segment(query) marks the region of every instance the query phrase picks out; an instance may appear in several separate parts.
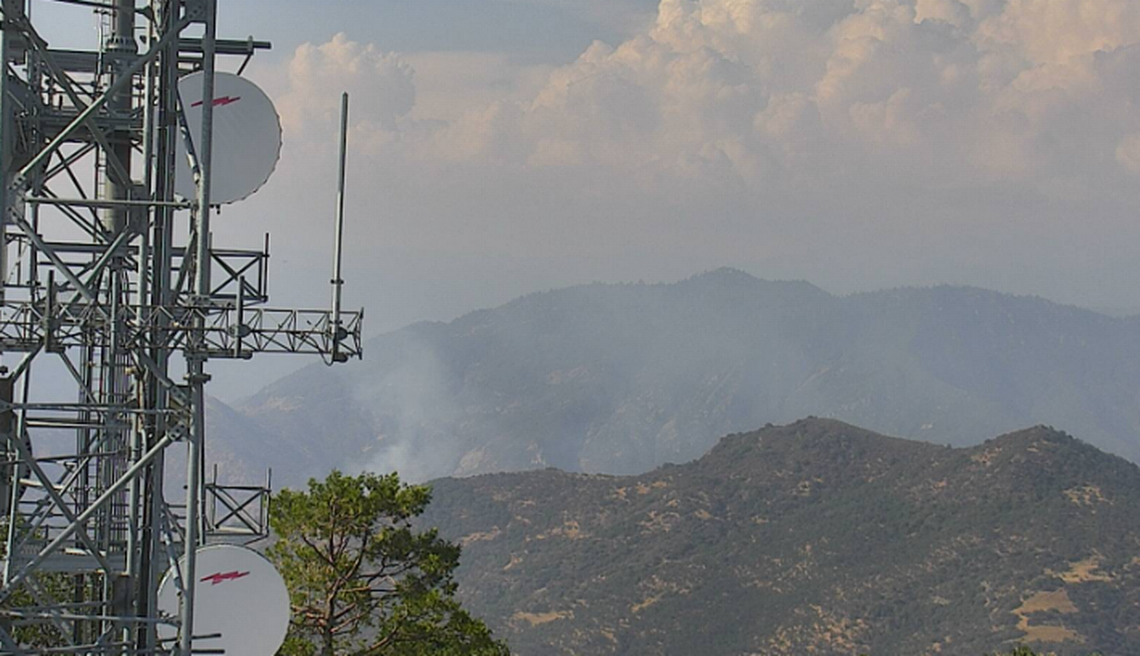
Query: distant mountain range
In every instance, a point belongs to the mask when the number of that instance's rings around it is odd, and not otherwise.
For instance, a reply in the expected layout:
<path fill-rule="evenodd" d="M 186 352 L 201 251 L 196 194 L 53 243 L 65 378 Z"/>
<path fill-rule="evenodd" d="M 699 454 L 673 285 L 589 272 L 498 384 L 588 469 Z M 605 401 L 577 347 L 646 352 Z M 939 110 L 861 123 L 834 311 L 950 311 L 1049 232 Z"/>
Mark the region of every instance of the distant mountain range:
<path fill-rule="evenodd" d="M 1140 461 L 1140 317 L 1115 318 L 1042 300 L 958 287 L 903 289 L 836 297 L 804 282 L 767 282 L 736 270 L 722 269 L 672 284 L 593 284 L 525 296 L 498 308 L 475 312 L 449 323 L 420 323 L 369 341 L 364 361 L 337 368 L 309 367 L 273 384 L 232 407 L 212 406 L 211 453 L 231 476 L 254 476 L 263 466 L 273 466 L 277 482 L 294 485 L 332 469 L 396 469 L 411 479 L 555 467 L 569 471 L 629 474 L 699 457 L 723 435 L 811 415 L 837 418 L 883 432 L 941 444 L 970 445 L 978 438 L 1041 423 L 1058 426 L 1109 452 Z"/>
<path fill-rule="evenodd" d="M 1022 643 L 1056 654 L 1140 654 L 1140 468 L 1051 429 L 1037 426 L 965 450 L 890 438 L 832 420 L 810 419 L 726 437 L 701 460 L 629 477 L 576 474 L 550 470 L 439 480 L 424 522 L 465 545 L 458 583 L 465 605 L 480 616 L 522 656 L 586 654 L 707 656 L 782 655 L 981 656 Z"/>

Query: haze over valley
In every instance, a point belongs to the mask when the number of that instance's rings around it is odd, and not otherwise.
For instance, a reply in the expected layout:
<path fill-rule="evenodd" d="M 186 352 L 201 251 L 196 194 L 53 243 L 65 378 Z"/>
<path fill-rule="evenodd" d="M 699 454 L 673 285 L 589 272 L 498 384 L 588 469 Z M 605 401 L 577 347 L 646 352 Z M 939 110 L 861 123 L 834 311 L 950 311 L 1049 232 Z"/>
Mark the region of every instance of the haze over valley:
<path fill-rule="evenodd" d="M 273 656 L 1137 656 L 1140 639 L 1140 0 L 2 0 L 0 13 L 0 409 L 0 654 L 227 654 Z"/>
<path fill-rule="evenodd" d="M 225 474 L 262 479 L 257 466 L 273 466 L 277 482 L 294 485 L 333 469 L 397 471 L 413 480 L 552 467 L 574 472 L 639 474 L 666 463 L 683 463 L 701 456 L 723 435 L 813 415 L 840 419 L 877 431 L 940 444 L 971 445 L 984 438 L 1043 422 L 1075 434 L 1105 451 L 1140 461 L 1140 318 L 1108 316 L 1039 299 L 959 287 L 906 288 L 839 297 L 804 282 L 769 282 L 734 269 L 719 269 L 670 284 L 595 284 L 527 295 L 500 307 L 471 313 L 450 323 L 419 323 L 368 342 L 364 361 L 332 369 L 317 364 L 282 379 L 229 408 L 218 401 L 211 406 L 213 448 Z"/>
<path fill-rule="evenodd" d="M 1138 652 L 1135 549 L 1140 531 L 1130 513 L 1140 489 L 1140 114 L 1140 4 L 1132 0 L 402 0 L 251 1 L 228 8 L 237 26 L 278 28 L 275 52 L 256 58 L 247 71 L 276 101 L 286 138 L 281 160 L 266 189 L 217 219 L 219 237 L 258 245 L 272 222 L 271 291 L 293 303 L 326 307 L 339 93 L 351 93 L 345 302 L 367 307 L 365 359 L 334 368 L 257 358 L 253 367 L 214 363 L 208 456 L 228 482 L 260 482 L 272 467 L 275 486 L 299 487 L 332 471 L 389 472 L 433 485 L 435 498 L 421 522 L 464 546 L 458 593 L 518 654 L 843 654 L 976 656 L 1022 643 L 1068 656 Z"/>

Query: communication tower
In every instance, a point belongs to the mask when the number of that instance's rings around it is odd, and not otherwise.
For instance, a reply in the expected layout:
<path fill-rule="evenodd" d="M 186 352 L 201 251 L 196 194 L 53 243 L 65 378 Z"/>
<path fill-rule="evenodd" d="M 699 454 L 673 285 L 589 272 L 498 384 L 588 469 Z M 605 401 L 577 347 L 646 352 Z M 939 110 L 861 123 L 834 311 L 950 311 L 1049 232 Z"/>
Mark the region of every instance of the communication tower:
<path fill-rule="evenodd" d="M 215 68 L 218 57 L 249 58 L 268 42 L 217 39 L 217 0 L 0 0 L 0 274 L 0 529 L 6 531 L 0 562 L 0 654 L 45 653 L 22 645 L 17 636 L 38 630 L 58 644 L 49 653 L 119 655 L 209 652 L 211 635 L 192 635 L 197 550 L 209 537 L 264 533 L 264 490 L 207 483 L 204 469 L 207 362 L 213 359 L 246 359 L 267 352 L 321 355 L 331 364 L 359 356 L 363 312 L 340 312 L 340 234 L 337 227 L 332 310 L 277 310 L 267 307 L 268 240 L 257 250 L 222 248 L 212 240 L 211 223 L 216 205 L 240 199 L 265 181 L 257 164 L 227 170 L 235 155 L 229 139 L 213 139 L 225 123 L 214 116 L 251 107 L 255 87 Z M 68 5 L 80 22 L 97 13 L 102 41 L 93 51 L 53 47 L 36 27 L 36 8 Z M 174 616 L 159 611 L 159 586 L 169 570 L 178 602 Z M 167 494 L 172 481 L 183 482 L 173 463 L 184 463 L 185 496 Z M 246 116 L 264 137 L 280 126 Z M 337 226 L 343 226 L 343 151 Z"/>

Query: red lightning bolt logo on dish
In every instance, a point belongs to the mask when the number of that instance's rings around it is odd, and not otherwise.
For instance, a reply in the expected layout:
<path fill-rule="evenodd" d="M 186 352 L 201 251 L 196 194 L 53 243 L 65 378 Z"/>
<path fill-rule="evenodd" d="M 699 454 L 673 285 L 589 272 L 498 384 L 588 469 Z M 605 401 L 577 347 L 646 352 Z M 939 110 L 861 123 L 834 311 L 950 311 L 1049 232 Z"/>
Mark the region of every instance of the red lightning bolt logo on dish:
<path fill-rule="evenodd" d="M 235 103 L 241 100 L 241 97 L 225 96 L 226 97 L 215 98 L 213 102 L 213 106 L 218 107 L 224 106 L 230 104 Z M 198 107 L 203 105 L 205 101 L 198 101 L 191 104 L 191 107 Z"/>
<path fill-rule="evenodd" d="M 238 579 L 249 575 L 251 572 L 243 572 L 233 571 L 224 573 L 220 572 L 204 577 L 199 581 L 204 582 L 210 581 L 212 586 L 221 583 Z"/>

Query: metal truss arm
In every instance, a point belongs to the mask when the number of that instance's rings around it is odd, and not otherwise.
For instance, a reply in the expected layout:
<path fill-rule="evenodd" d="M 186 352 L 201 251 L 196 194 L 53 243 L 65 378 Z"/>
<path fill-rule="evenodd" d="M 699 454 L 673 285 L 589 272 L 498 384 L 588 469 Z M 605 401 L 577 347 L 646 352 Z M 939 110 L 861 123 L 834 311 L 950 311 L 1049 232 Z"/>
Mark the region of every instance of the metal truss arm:
<path fill-rule="evenodd" d="M 21 567 L 14 575 L 10 576 L 6 587 L 0 590 L 0 604 L 14 593 L 14 588 L 50 556 L 54 553 L 103 507 L 108 503 L 151 463 L 172 441 L 171 436 L 167 435 L 161 439 L 141 458 L 135 463 L 96 500 L 89 505 L 71 524 L 62 531 L 32 559 Z"/>
<path fill-rule="evenodd" d="M 68 141 L 74 132 L 116 95 L 129 85 L 137 74 L 172 43 L 177 40 L 179 34 L 198 18 L 195 11 L 188 11 L 186 15 L 177 22 L 174 28 L 165 34 L 131 65 L 124 72 L 115 83 L 110 86 L 97 98 L 74 118 L 70 124 L 66 127 L 19 171 L 18 178 L 25 178 L 32 172 L 36 170 L 61 146 Z M 30 28 L 25 19 L 25 25 Z"/>

